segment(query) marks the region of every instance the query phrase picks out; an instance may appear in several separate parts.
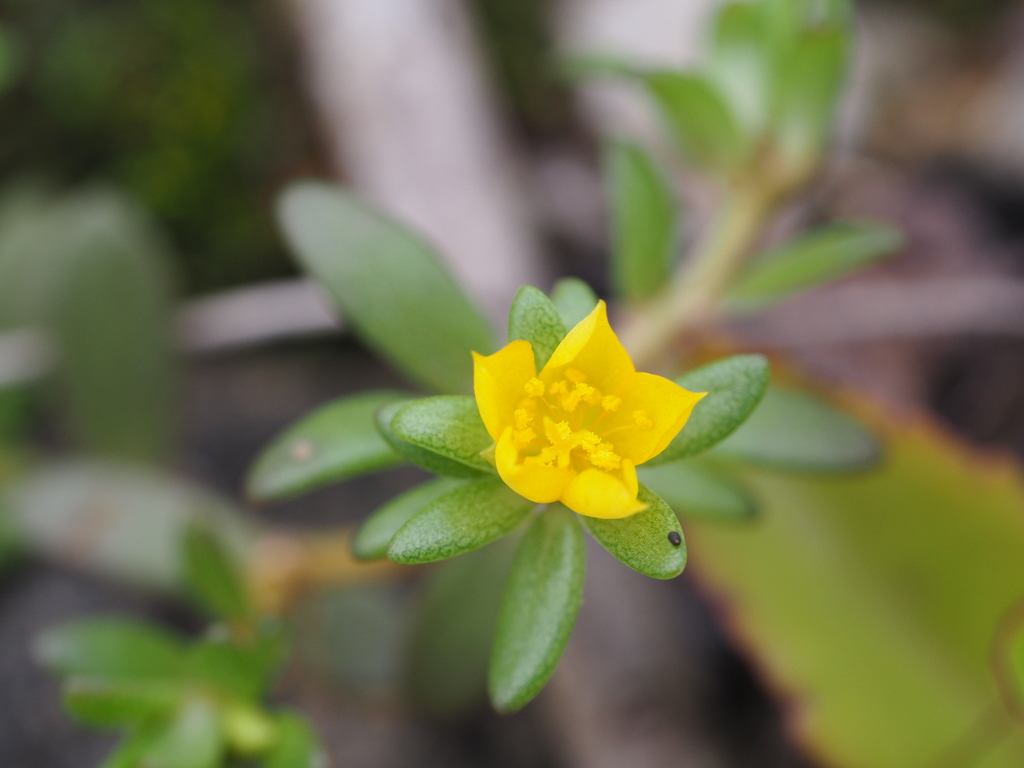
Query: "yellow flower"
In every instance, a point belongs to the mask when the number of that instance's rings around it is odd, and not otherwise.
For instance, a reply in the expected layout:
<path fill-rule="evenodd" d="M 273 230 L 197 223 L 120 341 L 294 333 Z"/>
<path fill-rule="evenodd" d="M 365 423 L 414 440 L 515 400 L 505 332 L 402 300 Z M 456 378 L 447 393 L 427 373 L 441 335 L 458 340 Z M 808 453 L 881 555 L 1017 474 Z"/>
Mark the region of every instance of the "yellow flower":
<path fill-rule="evenodd" d="M 638 498 L 636 467 L 663 451 L 684 426 L 694 406 L 706 393 L 693 393 L 660 376 L 638 372 L 608 322 L 604 301 L 567 334 L 541 372 L 537 372 L 531 343 L 516 340 L 489 357 L 473 353 L 475 398 L 485 427 L 496 443 L 494 458 L 499 475 L 510 488 L 531 501 L 545 503 L 560 501 L 579 514 L 600 518 L 623 518 L 647 508 Z"/>

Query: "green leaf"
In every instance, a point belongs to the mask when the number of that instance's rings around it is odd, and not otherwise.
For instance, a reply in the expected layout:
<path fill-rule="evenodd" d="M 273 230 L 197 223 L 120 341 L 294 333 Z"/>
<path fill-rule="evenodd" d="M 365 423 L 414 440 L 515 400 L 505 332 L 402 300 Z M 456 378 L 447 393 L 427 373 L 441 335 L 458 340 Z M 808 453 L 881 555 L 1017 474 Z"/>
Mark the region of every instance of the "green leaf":
<path fill-rule="evenodd" d="M 992 672 L 993 641 L 1010 608 L 1020 601 L 1024 579 L 1024 482 L 1017 462 L 975 452 L 922 414 L 900 415 L 876 410 L 868 415 L 886 445 L 886 461 L 874 471 L 844 476 L 821 476 L 745 468 L 740 473 L 764 505 L 756 525 L 734 526 L 687 522 L 687 534 L 694 556 L 690 566 L 731 617 L 726 626 L 771 683 L 786 694 L 794 712 L 801 712 L 792 734 L 823 765 L 887 768 L 971 764 L 986 768 L 1016 768 L 1024 764 L 1024 739 L 999 707 Z"/>
<path fill-rule="evenodd" d="M 387 553 L 387 549 L 395 535 L 404 524 L 438 498 L 462 484 L 461 479 L 439 478 L 419 485 L 399 495 L 370 515 L 360 527 L 352 541 L 352 550 L 354 555 L 361 560 L 374 560 L 384 558 Z"/>
<path fill-rule="evenodd" d="M 14 83 L 21 71 L 24 52 L 21 39 L 7 24 L 0 25 L 0 95 L 6 92 Z"/>
<path fill-rule="evenodd" d="M 25 543 L 13 526 L 2 498 L 0 498 L 0 573 L 7 571 L 24 560 L 27 554 Z"/>
<path fill-rule="evenodd" d="M 185 674 L 189 677 L 236 697 L 253 702 L 258 701 L 265 691 L 277 666 L 277 656 L 269 653 L 267 646 L 257 643 L 246 645 L 216 639 L 201 641 L 192 648 L 185 663 Z"/>
<path fill-rule="evenodd" d="M 406 229 L 386 219 L 350 193 L 333 184 L 306 181 L 290 185 L 279 202 L 279 216 L 286 238 L 304 268 L 323 282 L 361 338 L 412 378 L 442 392 L 472 392 L 472 363 L 470 352 L 491 353 L 496 345 L 487 322 L 466 297 L 432 249 Z"/>
<path fill-rule="evenodd" d="M 246 483 L 247 493 L 256 500 L 274 500 L 298 494 L 331 483 L 401 464 L 402 459 L 380 434 L 376 426 L 376 414 L 379 409 L 409 396 L 402 392 L 381 390 L 342 397 L 318 408 L 275 438 L 254 463 Z"/>
<path fill-rule="evenodd" d="M 697 403 L 687 423 L 666 449 L 644 466 L 654 466 L 694 456 L 706 451 L 733 433 L 755 410 L 767 391 L 770 374 L 770 366 L 765 356 L 753 354 L 735 356 L 713 362 L 694 370 L 677 380 L 679 385 L 692 392 L 708 392 L 707 396 Z"/>
<path fill-rule="evenodd" d="M 841 222 L 824 227 L 788 243 L 765 254 L 749 265 L 732 286 L 727 299 L 740 308 L 759 308 L 797 292 L 835 279 L 901 249 L 903 241 L 901 233 L 893 227 L 871 222 Z"/>
<path fill-rule="evenodd" d="M 265 768 L 325 768 L 327 761 L 314 732 L 301 715 L 290 713 L 283 713 L 277 717 L 278 741 L 262 761 Z"/>
<path fill-rule="evenodd" d="M 128 734 L 102 764 L 100 768 L 139 768 L 141 760 L 151 747 L 159 732 L 154 727 L 146 727 Z"/>
<path fill-rule="evenodd" d="M 598 302 L 598 298 L 588 284 L 578 278 L 565 278 L 557 282 L 552 291 L 552 301 L 559 313 L 565 328 L 570 330 L 591 313 Z"/>
<path fill-rule="evenodd" d="M 715 448 L 711 455 L 728 459 L 789 469 L 813 471 L 840 471 L 859 470 L 874 465 L 880 458 L 881 450 L 874 437 L 855 420 L 815 397 L 803 392 L 769 388 L 762 402 L 742 427 Z"/>
<path fill-rule="evenodd" d="M 530 342 L 533 348 L 537 372 L 542 369 L 566 334 L 567 330 L 554 304 L 543 292 L 532 286 L 523 286 L 517 293 L 510 310 L 508 336 L 509 342 L 520 339 Z"/>
<path fill-rule="evenodd" d="M 7 329 L 30 326 L 51 327 L 54 321 L 54 311 L 59 302 L 64 285 L 61 275 L 70 265 L 60 241 L 71 234 L 54 212 L 54 190 L 44 183 L 22 182 L 6 185 L 0 193 L 0 327 Z"/>
<path fill-rule="evenodd" d="M 145 213 L 133 202 L 113 192 L 98 190 L 70 197 L 50 208 L 26 256 L 30 269 L 42 273 L 30 278 L 50 285 L 44 291 L 51 299 L 41 308 L 31 311 L 44 313 L 46 326 L 57 338 L 65 407 L 72 431 L 87 449 L 109 456 L 140 460 L 164 459 L 171 452 L 173 403 L 176 375 L 171 328 L 170 249 Z M 13 291 L 22 290 L 23 278 L 9 287 Z"/>
<path fill-rule="evenodd" d="M 143 759 L 142 764 L 145 768 L 217 768 L 220 764 L 225 748 L 217 712 L 210 703 L 200 700 L 194 700 L 187 705 L 165 731 L 157 737 Z"/>
<path fill-rule="evenodd" d="M 172 713 L 179 704 L 183 694 L 182 687 L 166 681 L 148 681 L 120 679 L 115 680 L 86 677 L 73 677 L 63 686 L 63 703 L 71 715 L 84 724 L 96 727 L 136 726 Z"/>
<path fill-rule="evenodd" d="M 222 728 L 225 740 L 232 752 L 241 756 L 252 757 L 265 755 L 278 741 L 279 737 L 277 722 L 260 706 L 253 703 L 243 703 L 233 702 L 222 709 Z"/>
<path fill-rule="evenodd" d="M 750 519 L 757 512 L 757 503 L 739 482 L 724 473 L 695 463 L 679 461 L 656 467 L 638 467 L 638 473 L 640 480 L 663 499 L 681 518 L 724 522 Z"/>
<path fill-rule="evenodd" d="M 167 455 L 171 438 L 171 385 L 175 379 L 167 340 L 169 311 L 162 287 L 144 264 L 138 262 L 133 251 L 120 250 L 121 244 L 92 244 L 97 250 L 74 269 L 75 290 L 69 293 L 59 312 L 58 333 L 60 338 L 62 371 L 69 397 L 70 418 L 84 446 L 107 455 L 133 459 L 160 459 Z"/>
<path fill-rule="evenodd" d="M 681 574 L 686 564 L 687 550 L 678 518 L 671 508 L 657 494 L 641 484 L 637 498 L 648 505 L 648 509 L 623 519 L 600 519 L 581 515 L 580 519 L 584 526 L 599 543 L 616 558 L 631 568 L 649 577 L 659 579 L 671 579 Z M 673 532 L 678 535 L 679 545 L 674 545 L 668 537 Z"/>
<path fill-rule="evenodd" d="M 124 618 L 94 618 L 73 622 L 48 629 L 35 639 L 33 650 L 37 660 L 59 674 L 93 676 L 108 678 L 173 678 L 180 671 L 184 657 L 184 649 L 178 638 L 152 625 Z"/>
<path fill-rule="evenodd" d="M 491 659 L 488 684 L 491 701 L 499 712 L 508 713 L 521 709 L 541 690 L 555 669 L 571 633 L 582 599 L 586 558 L 584 538 L 575 514 L 560 504 L 554 504 L 536 518 L 524 537 L 516 554 L 502 601 Z"/>
<path fill-rule="evenodd" d="M 409 674 L 410 693 L 420 708 L 433 716 L 448 718 L 462 714 L 486 698 L 487 673 L 502 595 L 517 544 L 516 536 L 509 536 L 493 544 L 444 563 L 435 570 L 413 638 Z"/>
<path fill-rule="evenodd" d="M 272 685 L 286 658 L 288 647 L 287 638 L 284 627 L 280 620 L 265 618 L 258 626 L 254 637 L 249 637 L 243 640 L 230 640 L 220 636 L 211 636 L 192 646 L 185 663 L 184 674 L 192 679 L 217 689 L 222 693 L 257 704 Z"/>
<path fill-rule="evenodd" d="M 16 450 L 19 445 L 27 442 L 28 434 L 33 418 L 33 389 L 25 384 L 18 385 L 0 384 L 0 449 L 9 447 Z"/>
<path fill-rule="evenodd" d="M 678 144 L 692 162 L 714 171 L 729 172 L 745 160 L 749 149 L 742 132 L 722 94 L 708 79 L 700 75 L 671 72 L 652 73 L 646 77 L 647 86 L 663 112 Z"/>
<path fill-rule="evenodd" d="M 375 421 L 379 432 L 395 452 L 412 463 L 435 474 L 457 478 L 477 478 L 492 473 L 451 459 L 440 454 L 406 441 L 394 434 L 391 424 L 395 416 L 404 406 L 415 401 L 404 400 L 381 408 L 377 413 Z"/>
<path fill-rule="evenodd" d="M 252 608 L 245 583 L 239 566 L 221 543 L 215 534 L 201 524 L 193 524 L 186 530 L 183 545 L 183 570 L 186 582 L 192 593 L 211 614 L 232 621 L 246 620 L 251 616 Z"/>
<path fill-rule="evenodd" d="M 481 454 L 494 444 L 483 423 L 475 400 L 471 396 L 443 395 L 413 401 L 400 408 L 392 419 L 390 426 L 392 432 L 400 439 L 481 472 L 493 474 L 496 469 Z"/>
<path fill-rule="evenodd" d="M 676 242 L 676 203 L 668 185 L 646 153 L 636 143 L 614 142 L 606 148 L 604 163 L 608 189 L 611 228 L 613 276 L 619 293 L 629 302 L 637 302 L 651 297 L 667 283 L 670 274 Z"/>
<path fill-rule="evenodd" d="M 397 563 L 410 565 L 447 559 L 485 545 L 511 532 L 537 505 L 512 491 L 498 478 L 489 478 L 465 483 L 439 497 L 399 529 L 387 551 L 388 558 Z"/>
<path fill-rule="evenodd" d="M 784 160 L 803 173 L 812 169 L 828 140 L 837 103 L 846 74 L 849 43 L 847 31 L 838 27 L 803 31 L 792 51 L 780 67 L 777 84 L 777 95 L 774 109 L 778 145 Z"/>
<path fill-rule="evenodd" d="M 761 133 L 767 123 L 770 111 L 774 65 L 770 24 L 763 3 L 733 2 L 722 7 L 717 16 L 712 41 L 711 76 L 728 101 L 734 113 L 749 135 L 755 136 Z"/>

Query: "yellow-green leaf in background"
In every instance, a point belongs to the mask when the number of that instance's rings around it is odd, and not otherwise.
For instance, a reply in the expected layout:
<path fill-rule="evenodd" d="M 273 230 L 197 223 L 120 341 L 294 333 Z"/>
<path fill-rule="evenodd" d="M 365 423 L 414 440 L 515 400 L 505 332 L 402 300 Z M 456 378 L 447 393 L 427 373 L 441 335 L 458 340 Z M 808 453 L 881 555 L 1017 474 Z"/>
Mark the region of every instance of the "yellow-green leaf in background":
<path fill-rule="evenodd" d="M 1005 612 L 1024 594 L 1024 476 L 1010 462 L 973 454 L 925 421 L 901 423 L 875 415 L 875 426 L 887 448 L 881 467 L 853 476 L 790 474 L 749 468 L 741 474 L 764 504 L 758 524 L 743 526 L 685 523 L 694 568 L 709 589 L 729 606 L 728 622 L 786 702 L 796 734 L 823 763 L 848 768 L 927 768 L 956 765 L 1000 768 L 1024 765 L 1024 732 L 1015 730 L 1001 709 L 989 661 L 994 634 Z"/>

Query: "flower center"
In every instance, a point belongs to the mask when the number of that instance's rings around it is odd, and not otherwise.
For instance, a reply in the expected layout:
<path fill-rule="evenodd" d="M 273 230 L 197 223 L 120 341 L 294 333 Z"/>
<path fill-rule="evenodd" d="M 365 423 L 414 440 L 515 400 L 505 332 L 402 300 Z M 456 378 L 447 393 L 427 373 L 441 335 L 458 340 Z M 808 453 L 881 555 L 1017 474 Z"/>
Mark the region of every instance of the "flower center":
<path fill-rule="evenodd" d="M 618 470 L 623 460 L 607 437 L 624 429 L 650 429 L 654 423 L 644 411 L 634 411 L 632 424 L 602 430 L 601 424 L 607 414 L 617 412 L 623 403 L 619 396 L 602 394 L 597 388 L 587 384 L 585 375 L 571 367 L 565 370 L 565 378 L 546 386 L 539 378 L 532 378 L 525 386 L 525 396 L 517 405 L 514 415 L 513 439 L 520 454 L 525 456 L 524 463 L 575 469 L 579 472 L 591 466 L 607 471 Z"/>

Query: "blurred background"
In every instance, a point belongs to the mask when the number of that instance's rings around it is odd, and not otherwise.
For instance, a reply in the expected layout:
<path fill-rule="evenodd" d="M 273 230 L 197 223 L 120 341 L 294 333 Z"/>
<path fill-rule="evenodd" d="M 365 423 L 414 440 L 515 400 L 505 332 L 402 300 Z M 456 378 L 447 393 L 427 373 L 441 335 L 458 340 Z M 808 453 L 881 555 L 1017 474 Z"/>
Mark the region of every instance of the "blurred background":
<path fill-rule="evenodd" d="M 600 166 L 600 137 L 623 134 L 665 144 L 649 107 L 628 87 L 605 84 L 575 86 L 563 76 L 562 61 L 571 53 L 612 52 L 649 65 L 689 65 L 701 60 L 713 0 L 0 0 L 0 258 L 20 266 L 0 277 L 0 426 L 5 440 L 51 458 L 94 452 L 155 461 L 239 504 L 244 473 L 267 440 L 311 408 L 339 395 L 377 386 L 409 386 L 352 339 L 288 256 L 274 218 L 274 199 L 286 181 L 309 176 L 339 179 L 427 234 L 499 328 L 516 288 L 574 274 L 607 293 L 607 224 Z M 1024 454 L 1024 5 L 1013 0 L 863 0 L 857 4 L 855 62 L 828 171 L 790 217 L 870 216 L 902 227 L 907 246 L 897 258 L 728 328 L 730 342 L 783 355 L 825 383 L 872 397 L 899 417 L 926 411 L 972 447 Z M 721 621 L 727 612 L 693 574 L 662 584 L 630 572 L 594 547 L 584 604 L 574 638 L 548 690 L 521 714 L 500 718 L 484 705 L 445 719 L 425 715 L 403 697 L 401 661 L 417 586 L 411 579 L 331 590 L 300 607 L 295 628 L 296 657 L 278 696 L 310 713 L 337 766 L 814 766 L 831 764 L 788 738 L 786 699 Z M 0 582 L 0 756 L 17 768 L 76 768 L 100 764 L 113 741 L 74 724 L 61 712 L 56 682 L 31 661 L 31 638 L 54 622 L 89 614 L 131 613 L 194 632 L 202 625 L 184 604 L 149 588 L 163 577 L 147 572 L 145 526 L 124 535 L 140 552 L 125 562 L 109 557 L 88 516 L 71 532 L 56 518 L 33 527 L 33 553 L 7 547 Z M 356 522 L 422 475 L 404 468 L 362 478 L 277 506 L 247 509 L 246 518 L 287 528 L 317 530 Z M 66 347 L 80 339 L 61 376 L 36 387 L 56 363 L 46 343 L 26 327 L 52 321 Z M 82 237 L 142 256 L 95 264 L 33 255 L 89 247 Z M 714 195 L 680 170 L 687 228 L 700 229 Z M 48 270 L 67 270 L 72 286 L 86 286 L 109 266 L 123 295 L 51 290 Z"/>

